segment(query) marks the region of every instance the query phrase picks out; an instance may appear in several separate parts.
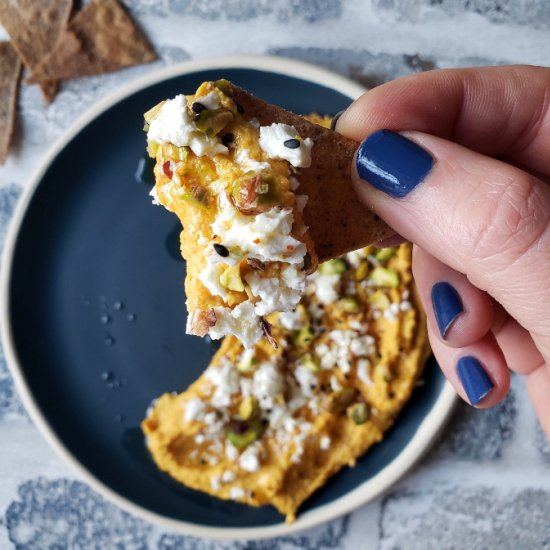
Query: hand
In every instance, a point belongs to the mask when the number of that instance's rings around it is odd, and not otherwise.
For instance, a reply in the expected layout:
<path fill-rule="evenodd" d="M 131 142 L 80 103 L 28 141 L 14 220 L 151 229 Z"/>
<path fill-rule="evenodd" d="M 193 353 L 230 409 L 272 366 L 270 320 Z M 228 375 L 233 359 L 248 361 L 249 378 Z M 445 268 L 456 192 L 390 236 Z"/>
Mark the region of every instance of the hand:
<path fill-rule="evenodd" d="M 550 437 L 550 175 L 550 69 L 520 66 L 434 71 L 399 79 L 369 91 L 356 101 L 338 119 L 336 130 L 362 143 L 356 155 L 354 184 L 360 199 L 405 238 L 414 243 L 413 270 L 428 317 L 430 342 L 436 357 L 446 376 L 464 399 L 478 407 L 491 407 L 503 399 L 509 388 L 509 369 L 526 377 L 527 390 L 546 434 Z"/>

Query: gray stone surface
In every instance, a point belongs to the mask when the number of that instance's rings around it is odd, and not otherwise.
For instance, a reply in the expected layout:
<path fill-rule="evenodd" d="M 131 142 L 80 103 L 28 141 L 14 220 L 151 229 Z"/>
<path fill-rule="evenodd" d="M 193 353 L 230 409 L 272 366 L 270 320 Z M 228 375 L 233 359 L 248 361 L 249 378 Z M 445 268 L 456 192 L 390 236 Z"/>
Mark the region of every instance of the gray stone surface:
<path fill-rule="evenodd" d="M 487 409 L 475 409 L 463 402 L 459 403 L 452 418 L 446 427 L 440 444 L 436 452 L 453 456 L 457 459 L 464 459 L 476 461 L 483 460 L 493 460 L 501 458 L 506 446 L 513 437 L 517 412 L 515 392 L 513 388 L 504 401 L 493 408 Z"/>
<path fill-rule="evenodd" d="M 379 526 L 380 550 L 451 550 L 458 549 L 493 550 L 513 550 L 543 548 L 550 548 L 550 498 L 547 492 L 534 489 L 502 489 L 480 484 L 475 488 L 439 485 L 419 490 L 403 490 L 386 497 L 382 502 Z"/>

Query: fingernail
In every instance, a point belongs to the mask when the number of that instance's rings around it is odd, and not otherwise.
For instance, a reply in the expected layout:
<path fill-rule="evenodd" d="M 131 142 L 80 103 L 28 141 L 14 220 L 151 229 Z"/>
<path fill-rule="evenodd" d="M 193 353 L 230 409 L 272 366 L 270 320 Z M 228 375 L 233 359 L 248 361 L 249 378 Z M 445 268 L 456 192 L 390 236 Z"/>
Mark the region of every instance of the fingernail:
<path fill-rule="evenodd" d="M 432 304 L 435 316 L 441 336 L 445 338 L 447 332 L 450 327 L 459 314 L 463 313 L 463 305 L 459 295 L 455 288 L 449 282 L 439 282 L 433 285 L 431 293 Z"/>
<path fill-rule="evenodd" d="M 397 133 L 387 130 L 381 130 L 372 134 L 360 144 L 356 157 L 356 165 L 359 176 L 378 189 L 394 197 L 404 197 L 420 184 L 426 177 L 432 168 L 433 162 L 432 156 L 426 151 L 413 142 Z"/>
<path fill-rule="evenodd" d="M 467 395 L 468 399 L 473 406 L 477 405 L 492 389 L 494 385 L 477 359 L 471 356 L 466 356 L 459 359 L 457 365 L 457 373 Z"/>
<path fill-rule="evenodd" d="M 341 110 L 335 114 L 331 121 L 331 125 L 330 126 L 331 130 L 335 130 L 338 120 L 345 111 L 346 110 Z"/>

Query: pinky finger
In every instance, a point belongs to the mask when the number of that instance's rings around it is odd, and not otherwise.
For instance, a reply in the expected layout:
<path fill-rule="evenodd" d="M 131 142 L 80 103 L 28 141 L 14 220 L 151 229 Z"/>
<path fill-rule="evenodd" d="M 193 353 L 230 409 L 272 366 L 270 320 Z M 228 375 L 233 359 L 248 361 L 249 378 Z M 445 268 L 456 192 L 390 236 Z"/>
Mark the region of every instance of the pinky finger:
<path fill-rule="evenodd" d="M 508 393 L 510 382 L 510 374 L 503 354 L 493 334 L 490 332 L 474 343 L 463 347 L 451 347 L 441 340 L 429 325 L 428 333 L 433 352 L 443 372 L 460 396 L 468 403 L 479 408 L 487 408 L 498 404 Z"/>

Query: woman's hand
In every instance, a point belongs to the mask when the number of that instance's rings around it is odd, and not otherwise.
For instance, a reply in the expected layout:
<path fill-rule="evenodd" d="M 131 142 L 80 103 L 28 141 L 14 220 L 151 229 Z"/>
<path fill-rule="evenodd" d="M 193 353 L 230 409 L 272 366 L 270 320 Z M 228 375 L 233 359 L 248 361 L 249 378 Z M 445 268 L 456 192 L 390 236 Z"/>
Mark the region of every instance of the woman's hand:
<path fill-rule="evenodd" d="M 550 436 L 550 214 L 550 69 L 525 66 L 433 71 L 393 81 L 364 94 L 339 117 L 336 128 L 341 133 L 362 142 L 356 155 L 354 184 L 359 197 L 401 235 L 414 243 L 413 270 L 428 317 L 431 346 L 446 376 L 463 398 L 478 407 L 491 407 L 503 399 L 509 388 L 509 369 L 525 376 L 528 392 L 545 431 Z"/>

